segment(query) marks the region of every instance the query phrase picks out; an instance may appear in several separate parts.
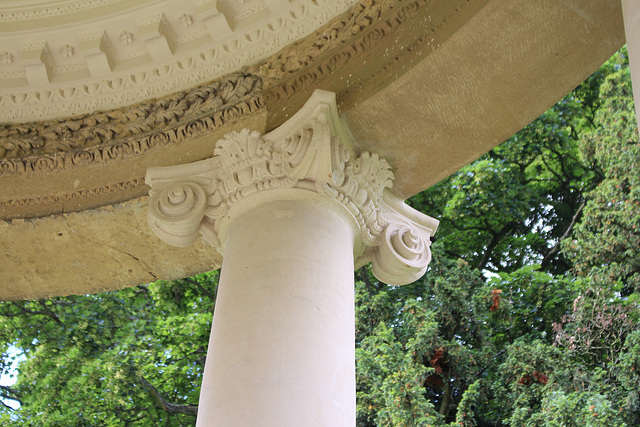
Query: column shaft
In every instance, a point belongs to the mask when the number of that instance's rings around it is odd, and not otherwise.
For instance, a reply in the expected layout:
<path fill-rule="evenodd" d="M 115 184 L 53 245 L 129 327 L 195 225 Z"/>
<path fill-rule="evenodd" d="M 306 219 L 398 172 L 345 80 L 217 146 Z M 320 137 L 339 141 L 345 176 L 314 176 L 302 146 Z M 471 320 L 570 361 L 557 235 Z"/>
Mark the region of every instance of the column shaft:
<path fill-rule="evenodd" d="M 335 209 L 326 205 L 302 200 L 285 200 L 266 203 L 234 219 L 228 234 L 201 394 L 197 426 L 355 426 L 354 284 L 353 280 L 355 224 L 339 211 L 344 209 L 336 204 Z"/>
<path fill-rule="evenodd" d="M 640 2 L 637 0 L 622 0 L 622 5 L 626 38 L 629 58 L 632 83 L 636 112 L 636 117 L 640 117 L 638 113 L 640 110 Z"/>

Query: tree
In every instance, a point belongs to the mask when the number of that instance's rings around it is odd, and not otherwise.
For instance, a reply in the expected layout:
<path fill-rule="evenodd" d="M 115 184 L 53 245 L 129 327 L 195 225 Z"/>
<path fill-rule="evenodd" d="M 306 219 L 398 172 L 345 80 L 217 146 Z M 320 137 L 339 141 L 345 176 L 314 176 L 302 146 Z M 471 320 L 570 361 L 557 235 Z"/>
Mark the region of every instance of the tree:
<path fill-rule="evenodd" d="M 635 371 L 629 367 L 636 345 L 639 309 L 634 279 L 640 246 L 635 236 L 637 189 L 637 132 L 630 95 L 627 56 L 624 49 L 567 97 L 527 127 L 481 159 L 412 199 L 413 206 L 438 217 L 442 222 L 434 243 L 434 260 L 428 276 L 404 290 L 370 285 L 362 272 L 357 286 L 364 286 L 363 307 L 357 312 L 360 326 L 358 344 L 359 425 L 510 425 L 514 426 L 563 425 L 637 425 L 638 413 Z M 407 307 L 430 321 L 427 335 L 405 317 Z M 400 355 L 383 357 L 381 349 L 393 349 Z M 414 337 L 422 337 L 421 351 L 416 351 Z M 625 194 L 626 199 L 609 192 L 612 187 Z M 416 394 L 415 383 L 423 385 Z"/>
<path fill-rule="evenodd" d="M 591 276 L 598 283 L 614 283 L 619 280 L 624 287 L 623 291 L 626 295 L 640 292 L 640 258 L 637 251 L 640 246 L 640 145 L 638 141 L 638 131 L 633 106 L 631 82 L 626 68 L 611 74 L 602 85 L 603 104 L 595 116 L 596 128 L 584 136 L 580 145 L 581 154 L 591 165 L 602 169 L 604 176 L 597 188 L 590 192 L 583 219 L 577 228 L 573 239 L 565 241 L 565 249 L 572 259 L 579 274 Z"/>
<path fill-rule="evenodd" d="M 5 397 L 21 403 L 18 410 L 5 409 L 0 416 L 0 420 L 26 426 L 60 425 L 89 426 L 102 425 L 109 426 L 190 425 L 194 423 L 215 298 L 218 275 L 214 272 L 168 283 L 162 282 L 96 295 L 62 297 L 47 300 L 3 303 L 0 309 L 0 332 L 5 351 L 12 345 L 23 351 L 27 359 L 20 364 L 17 384 L 5 390 Z"/>

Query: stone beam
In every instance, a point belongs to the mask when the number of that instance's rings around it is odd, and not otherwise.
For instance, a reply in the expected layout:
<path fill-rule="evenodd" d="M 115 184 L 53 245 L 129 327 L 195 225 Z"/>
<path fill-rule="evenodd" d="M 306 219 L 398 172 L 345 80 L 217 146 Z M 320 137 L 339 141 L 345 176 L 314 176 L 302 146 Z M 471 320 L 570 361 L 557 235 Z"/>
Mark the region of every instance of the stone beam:
<path fill-rule="evenodd" d="M 231 133 L 217 142 L 212 158 L 185 165 L 148 169 L 146 180 L 151 187 L 148 221 L 153 231 L 168 244 L 183 247 L 193 244 L 201 233 L 205 241 L 223 256 L 222 270 L 197 419 L 199 426 L 220 425 L 249 426 L 314 425 L 355 426 L 354 268 L 371 261 L 374 274 L 383 282 L 398 285 L 411 283 L 423 275 L 430 260 L 430 239 L 439 222 L 409 207 L 391 191 L 394 175 L 387 161 L 370 152 L 355 153 L 350 133 L 338 115 L 333 92 L 317 91 L 291 119 L 266 135 L 247 129 Z"/>

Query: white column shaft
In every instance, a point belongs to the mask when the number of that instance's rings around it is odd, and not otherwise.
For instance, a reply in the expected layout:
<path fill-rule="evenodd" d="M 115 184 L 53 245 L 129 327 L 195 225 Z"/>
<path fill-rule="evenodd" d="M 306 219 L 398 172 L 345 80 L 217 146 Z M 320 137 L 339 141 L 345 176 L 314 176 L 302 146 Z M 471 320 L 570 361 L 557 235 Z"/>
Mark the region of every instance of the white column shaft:
<path fill-rule="evenodd" d="M 266 203 L 234 219 L 229 231 L 223 264 L 201 394 L 197 426 L 278 426 L 355 426 L 355 384 L 353 251 L 355 232 L 347 217 L 339 214 L 340 206 L 334 209 L 300 199 Z"/>
<path fill-rule="evenodd" d="M 640 117 L 638 113 L 640 110 L 640 1 L 636 0 L 622 0 L 622 5 L 626 38 L 629 57 L 633 91 L 636 111 L 636 117 Z"/>

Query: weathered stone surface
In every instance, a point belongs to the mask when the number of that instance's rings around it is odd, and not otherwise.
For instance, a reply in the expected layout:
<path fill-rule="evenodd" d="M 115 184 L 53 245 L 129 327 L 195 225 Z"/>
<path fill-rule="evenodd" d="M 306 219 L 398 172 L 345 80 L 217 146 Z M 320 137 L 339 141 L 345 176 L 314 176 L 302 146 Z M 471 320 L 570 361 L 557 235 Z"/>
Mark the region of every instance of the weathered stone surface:
<path fill-rule="evenodd" d="M 473 8 L 474 1 L 470 2 L 466 21 L 460 22 L 455 32 L 429 46 L 430 53 L 385 88 L 345 110 L 345 116 L 352 130 L 358 147 L 376 152 L 391 161 L 396 177 L 394 188 L 401 196 L 408 197 L 429 187 L 458 170 L 508 138 L 548 109 L 590 75 L 624 43 L 624 31 L 619 1 L 581 0 L 564 1 L 545 0 L 516 2 L 485 1 L 480 8 Z"/>
<path fill-rule="evenodd" d="M 126 203 L 85 211 L 30 220 L 19 219 L 8 222 L 0 221 L 0 278 L 0 295 L 3 300 L 34 299 L 62 295 L 107 291 L 163 279 L 175 279 L 218 268 L 222 259 L 215 251 L 199 242 L 186 249 L 175 248 L 160 242 L 147 225 L 148 198 L 144 197 Z"/>

